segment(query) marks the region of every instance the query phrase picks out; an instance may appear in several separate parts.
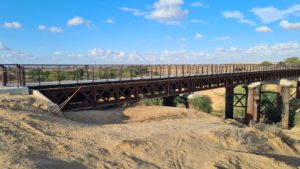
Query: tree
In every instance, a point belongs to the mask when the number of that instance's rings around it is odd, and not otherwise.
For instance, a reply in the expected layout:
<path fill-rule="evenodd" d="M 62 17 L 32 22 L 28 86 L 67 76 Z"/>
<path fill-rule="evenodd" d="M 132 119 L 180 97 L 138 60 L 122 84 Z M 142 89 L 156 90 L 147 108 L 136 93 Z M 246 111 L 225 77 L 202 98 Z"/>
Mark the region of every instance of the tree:
<path fill-rule="evenodd" d="M 272 63 L 268 61 L 263 61 L 261 64 L 265 66 L 273 65 L 272 64 Z"/>
<path fill-rule="evenodd" d="M 297 57 L 291 57 L 287 58 L 283 61 L 286 63 L 293 63 L 300 64 L 300 59 Z"/>

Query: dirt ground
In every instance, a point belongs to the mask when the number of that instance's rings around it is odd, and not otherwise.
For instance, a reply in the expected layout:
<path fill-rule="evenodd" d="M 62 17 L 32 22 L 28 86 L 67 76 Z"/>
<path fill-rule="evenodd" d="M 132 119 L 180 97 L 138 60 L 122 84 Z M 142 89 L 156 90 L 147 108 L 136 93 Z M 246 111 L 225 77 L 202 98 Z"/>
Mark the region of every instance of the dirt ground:
<path fill-rule="evenodd" d="M 0 95 L 0 168 L 26 169 L 39 168 L 58 168 L 84 169 L 101 168 L 136 168 L 140 169 L 157 168 L 187 169 L 210 168 L 240 168 L 247 169 L 264 168 L 281 169 L 296 168 L 300 169 L 300 128 L 296 127 L 289 131 L 281 131 L 274 127 L 265 127 L 250 128 L 231 120 L 226 120 L 200 112 L 181 108 L 161 107 L 138 107 L 101 111 L 69 112 L 64 113 L 65 117 L 58 117 L 48 113 L 45 103 L 30 96 L 20 96 Z"/>

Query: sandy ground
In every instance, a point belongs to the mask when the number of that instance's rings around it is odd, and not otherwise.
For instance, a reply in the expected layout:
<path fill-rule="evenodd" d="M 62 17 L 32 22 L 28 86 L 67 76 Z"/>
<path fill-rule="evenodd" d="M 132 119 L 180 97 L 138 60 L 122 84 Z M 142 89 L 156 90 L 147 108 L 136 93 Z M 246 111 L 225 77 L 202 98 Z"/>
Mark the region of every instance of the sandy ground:
<path fill-rule="evenodd" d="M 69 112 L 65 113 L 66 118 L 57 117 L 47 113 L 44 103 L 30 96 L 18 96 L 0 95 L 0 168 L 60 168 L 84 169 L 101 168 L 136 168 L 140 169 L 157 168 L 187 169 L 196 168 L 241 168 L 245 169 L 266 168 L 279 169 L 300 168 L 300 128 L 297 127 L 290 131 L 286 131 L 292 138 L 288 137 L 272 127 L 266 130 L 250 128 L 231 120 L 226 120 L 196 111 L 179 108 L 159 107 L 139 107 L 106 111 Z"/>

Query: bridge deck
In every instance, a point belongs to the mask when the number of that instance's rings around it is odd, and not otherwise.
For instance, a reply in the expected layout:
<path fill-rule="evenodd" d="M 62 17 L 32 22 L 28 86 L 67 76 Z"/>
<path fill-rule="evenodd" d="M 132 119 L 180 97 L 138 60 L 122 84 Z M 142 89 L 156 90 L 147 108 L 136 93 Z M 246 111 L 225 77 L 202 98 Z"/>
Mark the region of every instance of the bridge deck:
<path fill-rule="evenodd" d="M 117 65 L 113 66 L 101 65 L 6 65 L 0 65 L 0 83 L 4 86 L 25 86 L 38 90 L 51 100 L 59 105 L 63 103 L 75 93 L 74 98 L 73 96 L 64 109 L 85 108 L 90 107 L 111 105 L 138 101 L 142 98 L 149 98 L 175 96 L 181 94 L 185 94 L 198 91 L 222 87 L 232 88 L 234 86 L 242 84 L 248 84 L 254 82 L 300 76 L 300 65 L 292 64 L 272 64 L 268 65 L 254 64 L 230 64 L 226 65 L 131 65 Z"/>
<path fill-rule="evenodd" d="M 95 84 L 118 83 L 141 81 L 167 79 L 180 78 L 195 77 L 216 76 L 232 74 L 244 74 L 246 75 L 253 72 L 284 71 L 294 69 L 300 69 L 300 65 L 290 64 L 273 64 L 269 65 L 253 64 L 235 64 L 213 65 L 16 65 L 12 64 L 4 65 L 0 65 L 0 86 L 27 86 L 33 88 L 42 88 L 62 86 L 88 85 Z"/>

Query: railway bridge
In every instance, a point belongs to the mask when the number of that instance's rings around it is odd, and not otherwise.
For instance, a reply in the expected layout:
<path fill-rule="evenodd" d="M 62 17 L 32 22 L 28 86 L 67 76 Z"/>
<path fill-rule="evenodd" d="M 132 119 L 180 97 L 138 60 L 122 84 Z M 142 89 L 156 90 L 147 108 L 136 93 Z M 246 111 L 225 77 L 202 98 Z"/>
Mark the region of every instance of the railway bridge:
<path fill-rule="evenodd" d="M 75 65 L 33 64 L 0 64 L 0 85 L 6 87 L 13 86 L 15 87 L 24 86 L 30 89 L 38 90 L 53 102 L 59 105 L 65 103 L 65 110 L 69 109 L 86 108 L 103 106 L 120 104 L 139 101 L 142 98 L 150 98 L 161 97 L 165 98 L 206 90 L 224 87 L 226 88 L 225 104 L 225 118 L 233 118 L 233 109 L 243 99 L 234 93 L 234 88 L 238 85 L 245 85 L 246 89 L 246 93 L 242 96 L 246 101 L 243 105 L 246 110 L 245 116 L 247 121 L 258 121 L 260 112 L 258 103 L 260 88 L 255 82 L 278 80 L 293 77 L 300 77 L 300 65 L 296 64 L 278 63 L 264 65 L 262 64 L 213 64 L 191 65 Z M 290 89 L 291 85 L 281 85 L 279 93 L 282 99 L 282 109 L 283 119 L 288 118 L 290 97 Z M 295 96 L 300 98 L 299 86 L 299 82 L 297 82 Z"/>

